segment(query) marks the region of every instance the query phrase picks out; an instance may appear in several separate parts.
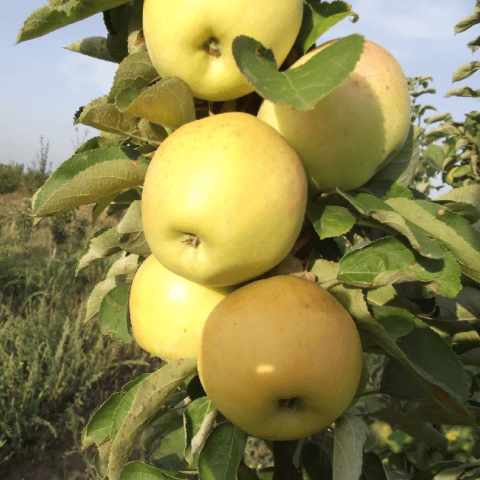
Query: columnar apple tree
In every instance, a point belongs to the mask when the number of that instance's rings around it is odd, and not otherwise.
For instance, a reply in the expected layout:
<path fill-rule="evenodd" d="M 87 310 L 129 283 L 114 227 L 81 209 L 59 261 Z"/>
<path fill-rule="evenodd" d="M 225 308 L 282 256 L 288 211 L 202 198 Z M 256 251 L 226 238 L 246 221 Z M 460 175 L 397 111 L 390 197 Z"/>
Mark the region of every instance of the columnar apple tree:
<path fill-rule="evenodd" d="M 480 311 L 480 248 L 478 184 L 464 184 L 460 193 L 433 200 L 416 188 L 413 181 L 425 157 L 440 170 L 463 148 L 462 166 L 478 167 L 478 112 L 463 127 L 447 121 L 446 127 L 452 136 L 446 147 L 430 147 L 424 156 L 418 142 L 423 129 L 413 123 L 389 160 L 378 165 L 361 185 L 310 192 L 300 232 L 286 260 L 272 274 L 292 274 L 310 279 L 329 292 L 355 321 L 364 354 L 363 384 L 350 408 L 325 429 L 310 436 L 286 442 L 267 442 L 274 454 L 273 465 L 255 465 L 245 460 L 245 446 L 250 436 L 220 414 L 199 383 L 195 358 L 170 361 L 154 372 L 133 379 L 93 412 L 81 438 L 84 448 L 95 447 L 98 476 L 111 480 L 147 478 L 254 479 L 353 479 L 434 478 L 438 474 L 479 476 L 478 448 L 480 340 L 477 315 Z M 157 149 L 181 127 L 205 118 L 236 111 L 256 116 L 263 100 L 300 112 L 310 111 L 345 81 L 360 63 L 367 41 L 354 33 L 323 49 L 307 63 L 289 70 L 291 65 L 315 46 L 324 32 L 343 19 L 358 20 L 362 12 L 354 13 L 346 2 L 310 0 L 283 2 L 279 13 L 267 6 L 273 2 L 247 1 L 241 13 L 232 10 L 243 2 L 159 2 L 164 31 L 186 36 L 194 28 L 204 28 L 208 6 L 230 18 L 231 43 L 224 43 L 215 29 L 194 33 L 203 39 L 197 47 L 204 56 L 229 58 L 235 92 L 228 91 L 229 79 L 223 80 L 228 93 L 210 97 L 190 85 L 201 74 L 182 55 L 169 50 L 167 66 L 153 62 L 145 41 L 143 25 L 154 31 L 150 16 L 145 23 L 143 0 L 49 0 L 49 5 L 36 10 L 25 20 L 17 41 L 30 40 L 98 13 L 105 19 L 106 37 L 88 37 L 66 47 L 71 51 L 119 64 L 110 93 L 78 109 L 74 121 L 98 129 L 98 135 L 87 141 L 53 173 L 31 200 L 36 219 L 61 214 L 80 205 L 92 205 L 92 223 L 102 215 L 120 214 L 117 226 L 97 230 L 79 253 L 77 272 L 106 257 L 113 257 L 112 266 L 90 295 L 86 320 L 99 322 L 103 333 L 124 342 L 133 342 L 129 300 L 134 275 L 151 252 L 142 223 L 142 192 L 146 173 Z M 270 25 L 277 15 L 282 29 L 291 28 L 275 44 L 259 27 L 265 15 Z M 447 430 L 464 429 L 470 443 L 456 451 Z M 236 222 L 252 208 L 247 198 L 225 222 Z M 149 462 L 131 461 L 131 453 L 138 447 L 147 449 Z M 137 337 L 140 344 L 157 355 L 169 355 L 149 346 L 154 339 Z M 379 438 L 379 424 L 396 430 L 389 438 Z M 160 36 L 156 41 L 167 50 L 176 39 Z M 369 126 L 380 135 L 389 136 L 380 121 Z M 469 27 L 479 22 L 478 4 L 474 16 L 462 22 Z M 248 18 L 250 28 L 236 30 L 241 18 Z M 342 173 L 353 180 L 358 174 L 357 167 Z M 324 163 L 322 169 L 334 171 L 339 165 Z M 149 273 L 143 283 L 153 283 L 157 275 Z M 184 231 L 195 247 L 198 236 Z M 178 19 L 186 15 L 193 24 L 183 25 Z M 181 62 L 186 74 L 172 73 Z M 289 37 L 294 46 L 276 45 Z M 268 216 L 263 221 L 267 230 L 272 225 Z M 175 7 L 187 3 L 180 16 Z M 298 402 L 286 399 L 289 409 Z M 449 176 L 459 179 L 458 168 Z M 156 0 L 145 0 L 154 9 Z M 472 163 L 465 163 L 467 149 Z M 289 3 L 288 16 L 281 11 Z M 293 365 L 300 372 L 306 365 Z"/>

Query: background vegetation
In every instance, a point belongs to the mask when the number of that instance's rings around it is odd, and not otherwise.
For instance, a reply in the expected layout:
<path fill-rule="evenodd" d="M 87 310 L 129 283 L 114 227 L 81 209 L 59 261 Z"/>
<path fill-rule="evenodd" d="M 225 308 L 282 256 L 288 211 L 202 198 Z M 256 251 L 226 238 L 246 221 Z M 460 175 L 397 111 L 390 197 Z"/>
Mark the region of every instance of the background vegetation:
<path fill-rule="evenodd" d="M 92 468 L 88 466 L 94 459 L 88 451 L 81 458 L 75 446 L 80 440 L 80 431 L 94 408 L 131 378 L 154 367 L 155 363 L 135 345 L 125 345 L 104 336 L 95 322 L 84 323 L 87 297 L 113 260 L 107 259 L 75 275 L 76 255 L 91 230 L 88 208 L 79 208 L 57 217 L 46 219 L 34 226 L 30 207 L 32 194 L 48 177 L 48 144 L 40 143 L 40 161 L 26 169 L 21 165 L 0 165 L 0 363 L 3 367 L 0 375 L 0 472 L 16 475 L 20 466 L 23 478 L 70 478 L 74 471 L 82 475 L 75 478 L 95 478 Z M 77 455 L 75 463 L 69 460 L 75 451 Z M 100 225 L 112 224 L 113 220 L 104 220 Z"/>
<path fill-rule="evenodd" d="M 367 282 L 355 307 L 366 307 L 364 295 L 389 334 L 379 337 L 391 349 L 386 352 L 373 342 L 366 344 L 369 375 L 366 391 L 352 411 L 370 427 L 364 450 L 362 479 L 435 479 L 441 471 L 444 478 L 476 478 L 480 475 L 478 419 L 480 415 L 480 374 L 478 265 L 469 265 L 471 259 L 478 261 L 477 235 L 480 218 L 478 149 L 480 114 L 476 111 L 468 112 L 463 120 L 454 120 L 449 113 L 426 114 L 436 106 L 421 103 L 423 96 L 432 92 L 431 77 L 410 78 L 415 129 L 410 143 L 409 162 L 415 169 L 407 186 L 395 181 L 388 196 L 433 209 L 422 212 L 434 227 L 428 232 L 454 248 L 456 258 L 438 275 L 403 278 L 397 272 L 404 272 L 410 256 L 390 266 L 399 278 L 379 289 Z M 146 254 L 133 207 L 122 229 L 101 230 L 102 226 L 116 225 L 115 219 L 97 221 L 99 236 L 92 235 L 90 207 L 76 207 L 64 213 L 37 206 L 37 216 L 60 213 L 33 226 L 30 197 L 49 175 L 47 144 L 42 141 L 36 164 L 26 170 L 18 165 L 0 165 L 1 193 L 0 280 L 3 284 L 0 311 L 0 362 L 5 366 L 0 377 L 0 407 L 5 413 L 0 422 L 0 468 L 10 469 L 14 462 L 25 462 L 27 457 L 38 457 L 68 434 L 79 444 L 78 433 L 95 407 L 109 398 L 131 401 L 137 384 L 130 384 L 116 397 L 108 396 L 143 371 L 154 371 L 158 366 L 132 344 L 121 344 L 101 334 L 102 322 L 83 323 L 88 295 L 117 257 L 102 258 L 123 249 L 134 255 Z M 118 195 L 116 184 L 108 194 L 94 190 L 96 177 L 102 178 L 104 165 L 113 159 L 100 156 L 111 146 L 115 156 L 133 145 L 135 154 L 151 154 L 154 143 L 162 141 L 164 132 L 144 122 L 116 122 L 124 113 L 115 107 L 115 88 L 109 99 L 80 109 L 77 122 L 104 128 L 102 135 L 82 145 L 76 154 L 91 160 L 90 181 L 93 199 L 100 200 L 95 211 L 124 212 L 128 205 L 139 206 L 138 178 L 131 179 L 131 188 Z M 380 184 L 374 184 L 369 205 L 363 197 L 335 198 L 338 204 L 326 205 L 320 215 L 328 221 L 329 212 L 343 212 L 347 224 L 341 234 L 326 231 L 316 242 L 324 263 L 340 261 L 345 251 L 358 252 L 366 245 L 387 245 L 402 236 L 415 237 L 426 249 L 428 237 L 383 204 Z M 154 420 L 147 435 L 166 439 L 153 458 L 153 464 L 173 470 L 184 468 L 185 431 L 177 416 L 177 403 L 167 403 L 168 415 Z M 331 478 L 334 432 L 328 429 L 302 445 L 302 456 L 311 458 L 303 478 Z M 243 478 L 267 478 L 271 460 L 264 443 L 249 440 Z M 136 54 L 146 63 L 144 51 L 128 51 L 127 33 L 109 31 L 110 48 L 118 47 L 118 60 L 129 73 L 129 60 Z M 434 204 L 422 195 L 434 193 L 433 177 L 438 176 L 453 189 Z M 123 5 L 105 12 L 106 20 L 129 20 L 135 16 Z M 470 62 L 454 72 L 454 82 L 465 79 L 478 70 L 478 62 Z M 446 95 L 479 98 L 480 91 L 466 86 L 453 89 Z M 478 14 L 459 22 L 456 28 L 461 32 L 480 22 Z M 456 392 L 452 372 L 465 374 L 465 392 Z M 84 470 L 76 474 L 96 478 L 87 450 Z M 109 436 L 95 430 L 100 422 L 94 422 L 92 439 L 101 444 Z M 87 238 L 93 239 L 79 256 L 83 264 L 77 277 L 77 253 Z M 112 423 L 114 418 L 107 401 L 99 411 Z M 402 368 L 392 351 L 404 361 L 415 360 L 415 368 Z M 453 239 L 438 234 L 440 226 L 448 229 Z M 418 349 L 417 339 L 424 339 L 429 348 Z M 474 52 L 480 44 L 478 38 L 468 44 Z M 133 23 L 132 38 L 138 39 L 138 25 Z M 69 164 L 76 174 L 83 172 L 81 166 Z M 54 475 L 72 478 L 67 469 Z M 67 185 L 73 195 L 78 187 L 72 182 Z M 371 264 L 364 273 L 378 273 Z M 33 467 L 35 478 L 41 478 L 38 467 Z M 414 251 L 422 265 L 430 265 Z M 113 314 L 110 310 L 102 316 L 108 320 Z M 464 242 L 463 231 L 473 240 Z M 99 115 L 97 111 L 108 111 L 110 116 Z M 65 459 L 70 452 L 64 449 L 61 455 Z M 57 193 L 52 187 L 45 197 Z M 459 245 L 467 248 L 468 259 Z M 56 457 L 54 464 L 66 464 Z M 172 457 L 180 463 L 171 466 Z M 127 75 L 126 83 L 136 80 Z M 108 124 L 96 123 L 100 117 Z"/>

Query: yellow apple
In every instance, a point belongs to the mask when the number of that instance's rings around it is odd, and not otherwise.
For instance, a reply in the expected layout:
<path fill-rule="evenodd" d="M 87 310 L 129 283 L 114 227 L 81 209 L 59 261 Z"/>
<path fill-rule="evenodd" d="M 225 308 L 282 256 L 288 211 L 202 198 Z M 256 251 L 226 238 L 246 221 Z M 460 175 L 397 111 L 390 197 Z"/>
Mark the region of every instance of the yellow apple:
<path fill-rule="evenodd" d="M 228 112 L 185 124 L 170 135 L 157 150 L 148 168 L 144 184 L 142 203 L 142 219 L 146 240 L 152 252 L 163 265 L 177 274 L 196 282 L 213 286 L 233 285 L 246 281 L 264 273 L 282 261 L 288 254 L 298 237 L 304 218 L 307 194 L 307 184 L 304 170 L 298 156 L 278 132 L 254 116 L 239 112 Z"/>
<path fill-rule="evenodd" d="M 300 29 L 303 13 L 303 0 L 285 0 L 281 1 L 261 0 L 239 0 L 228 2 L 222 0 L 145 0 L 143 14 L 143 27 L 145 40 L 152 63 L 162 77 L 179 77 L 187 83 L 196 97 L 207 100 L 216 101 L 230 100 L 252 92 L 253 88 L 246 81 L 238 68 L 232 53 L 232 42 L 238 35 L 246 35 L 254 38 L 273 51 L 279 67 L 293 46 Z"/>
<path fill-rule="evenodd" d="M 259 110 L 258 117 L 271 125 L 280 132 L 298 153 L 305 167 L 311 191 L 315 193 L 331 191 L 336 188 L 351 190 L 364 184 L 380 169 L 389 162 L 405 143 L 410 126 L 410 97 L 405 75 L 395 58 L 382 47 L 370 41 L 365 41 L 363 52 L 353 72 L 335 89 L 317 103 L 313 109 L 304 111 L 265 100 Z M 333 40 L 318 47 L 299 59 L 289 68 L 296 68 L 337 40 Z"/>
<path fill-rule="evenodd" d="M 176 275 L 161 265 L 151 254 L 141 265 L 134 276 L 130 291 L 129 306 L 132 330 L 135 339 L 142 349 L 167 361 L 176 360 L 182 358 L 197 358 L 201 330 L 208 316 L 213 309 L 232 289 L 228 288 L 212 288 L 197 284 Z"/>
<path fill-rule="evenodd" d="M 351 316 L 331 294 L 313 282 L 298 277 L 286 275 L 254 281 L 237 289 L 220 302 L 213 310 L 205 323 L 201 338 L 198 360 L 198 369 L 201 382 L 211 401 L 226 418 L 251 435 L 268 440 L 292 440 L 311 435 L 327 427 L 347 410 L 358 388 L 362 369 L 362 348 L 357 328 Z"/>

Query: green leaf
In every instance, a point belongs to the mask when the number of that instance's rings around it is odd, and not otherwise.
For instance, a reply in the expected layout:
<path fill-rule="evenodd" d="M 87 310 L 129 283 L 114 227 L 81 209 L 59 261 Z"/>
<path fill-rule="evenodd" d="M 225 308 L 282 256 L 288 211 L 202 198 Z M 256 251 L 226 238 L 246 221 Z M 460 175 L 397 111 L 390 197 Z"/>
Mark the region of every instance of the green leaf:
<path fill-rule="evenodd" d="M 451 201 L 465 203 L 469 204 L 476 208 L 480 212 L 480 185 L 475 183 L 467 185 L 452 189 L 438 197 L 436 200 L 441 201 Z"/>
<path fill-rule="evenodd" d="M 478 90 L 474 90 L 471 88 L 467 86 L 463 86 L 461 87 L 457 87 L 449 90 L 445 95 L 446 99 L 448 97 L 454 96 L 463 97 L 469 97 L 476 98 L 480 97 L 480 89 Z"/>
<path fill-rule="evenodd" d="M 195 120 L 195 109 L 193 96 L 189 86 L 185 82 L 178 78 L 167 78 L 155 83 L 154 85 L 146 89 L 141 92 L 131 87 L 120 91 L 116 98 L 116 104 L 119 110 L 122 112 L 146 119 L 152 122 L 173 130 L 188 122 Z"/>
<path fill-rule="evenodd" d="M 301 464 L 303 479 L 304 480 L 333 479 L 333 474 L 331 462 L 330 453 L 325 451 L 317 442 L 305 442 L 302 447 L 301 452 Z"/>
<path fill-rule="evenodd" d="M 333 478 L 340 480 L 358 480 L 361 474 L 363 461 L 363 450 L 367 437 L 367 428 L 364 422 L 359 418 L 347 412 L 338 419 L 335 423 L 335 431 L 333 451 Z"/>
<path fill-rule="evenodd" d="M 108 30 L 107 43 L 108 50 L 114 60 L 118 63 L 128 56 L 128 38 L 130 22 L 134 13 L 134 10 L 129 2 L 107 10 L 103 12 L 104 22 Z"/>
<path fill-rule="evenodd" d="M 427 288 L 436 293 L 442 293 L 449 297 L 455 297 L 461 289 L 461 284 L 460 280 L 461 274 L 459 266 L 454 257 L 445 248 L 443 258 L 439 259 L 434 259 L 417 256 L 401 239 L 386 237 L 371 243 L 364 248 L 347 253 L 341 260 L 338 279 L 343 282 L 358 286 L 374 288 L 395 283 L 418 281 L 425 283 Z"/>
<path fill-rule="evenodd" d="M 404 217 L 424 229 L 428 234 L 442 242 L 455 256 L 460 263 L 463 273 L 475 280 L 480 281 L 480 233 L 474 230 L 467 220 L 456 214 L 440 207 L 433 202 L 422 200 L 411 200 L 403 198 L 391 198 L 386 202 Z"/>
<path fill-rule="evenodd" d="M 138 185 L 142 185 L 148 165 L 148 160 L 133 149 L 125 147 L 107 147 L 87 151 L 76 154 L 61 164 L 36 193 L 32 200 L 32 207 L 35 216 L 45 216 L 54 215 L 65 212 L 77 206 L 90 204 L 99 198 L 108 196 Z"/>
<path fill-rule="evenodd" d="M 431 425 L 425 422 L 418 421 L 417 419 L 412 418 L 406 413 L 397 410 L 385 408 L 368 414 L 368 415 L 395 426 L 417 440 L 422 441 L 433 447 L 444 450 L 448 447 L 448 441 L 445 436 Z"/>
<path fill-rule="evenodd" d="M 91 265 L 94 261 L 103 259 L 121 251 L 120 242 L 120 235 L 115 227 L 110 228 L 104 227 L 93 235 L 89 240 L 85 246 L 79 253 L 77 259 L 77 263 L 76 274 L 83 269 Z"/>
<path fill-rule="evenodd" d="M 114 441 L 130 409 L 135 396 L 142 383 L 147 379 L 150 374 L 149 373 L 145 373 L 131 381 L 122 387 L 122 397 L 113 415 L 111 424 L 110 439 Z"/>
<path fill-rule="evenodd" d="M 172 477 L 168 477 L 159 470 L 153 466 L 147 465 L 139 461 L 134 461 L 127 464 L 122 471 L 120 476 L 120 480 L 168 480 Z"/>
<path fill-rule="evenodd" d="M 473 74 L 480 69 L 480 61 L 474 61 L 466 63 L 461 65 L 455 70 L 453 75 L 452 82 L 455 82 L 463 80 L 467 78 Z"/>
<path fill-rule="evenodd" d="M 91 415 L 88 423 L 82 432 L 82 450 L 87 448 L 94 442 L 99 449 L 110 440 L 113 420 L 118 407 L 122 401 L 124 395 L 137 384 L 145 379 L 145 375 L 141 375 L 123 386 L 121 392 L 117 392 L 111 395 L 102 405 L 97 407 Z"/>
<path fill-rule="evenodd" d="M 467 466 L 464 462 L 454 461 L 442 461 L 426 468 L 419 473 L 410 478 L 413 480 L 456 480 L 462 478 L 465 480 L 474 480 L 475 476 L 470 477 L 468 476 L 461 475 Z M 475 472 L 471 472 L 474 476 Z"/>
<path fill-rule="evenodd" d="M 400 338 L 397 342 L 399 346 L 423 377 L 430 380 L 433 384 L 445 391 L 461 405 L 465 405 L 469 395 L 469 386 L 463 366 L 457 355 L 453 351 L 437 333 L 430 328 L 426 327 L 420 328 L 416 328 L 408 334 Z M 438 390 L 434 389 L 435 396 L 444 404 L 444 399 Z M 442 359 L 441 363 L 432 362 L 432 358 Z M 424 354 L 428 351 L 428 355 Z"/>
<path fill-rule="evenodd" d="M 424 152 L 424 157 L 427 162 L 431 165 L 438 171 L 442 171 L 444 167 L 444 162 L 446 158 L 446 155 L 442 148 L 438 145 L 429 145 L 427 149 Z"/>
<path fill-rule="evenodd" d="M 190 359 L 168 363 L 150 375 L 141 385 L 137 392 L 123 424 L 120 428 L 112 445 L 109 459 L 108 472 L 109 480 L 119 480 L 121 472 L 136 441 L 145 427 L 149 423 L 173 392 L 189 377 L 196 372 L 196 362 Z"/>
<path fill-rule="evenodd" d="M 460 412 L 468 397 L 468 381 L 462 365 L 458 357 L 439 335 L 416 317 L 400 308 L 394 307 L 373 307 L 373 316 L 396 342 L 397 347 L 401 349 L 403 355 L 393 355 L 397 360 L 420 380 L 433 397 L 456 413 Z M 405 326 L 404 330 L 398 336 L 399 326 L 402 322 Z M 441 358 L 443 362 L 432 362 L 432 358 Z M 405 363 L 406 358 L 411 365 Z M 410 369 L 412 364 L 415 370 Z"/>
<path fill-rule="evenodd" d="M 115 63 L 116 62 L 111 55 L 108 49 L 107 42 L 107 38 L 98 36 L 94 36 L 78 40 L 64 47 L 67 50 L 85 55 L 94 58 Z"/>
<path fill-rule="evenodd" d="M 130 288 L 130 284 L 122 284 L 109 291 L 102 300 L 98 314 L 99 325 L 103 334 L 108 334 L 125 343 L 129 343 L 133 340 L 129 331 L 127 322 L 128 314 L 128 301 Z"/>
<path fill-rule="evenodd" d="M 189 467 L 185 458 L 184 459 L 185 445 L 185 431 L 182 417 L 177 416 L 173 422 L 172 422 L 170 431 L 162 438 L 161 446 L 152 454 L 151 459 L 155 466 L 164 470 L 176 471 L 185 470 Z"/>
<path fill-rule="evenodd" d="M 277 72 L 277 65 L 271 50 L 266 49 L 262 44 L 249 37 L 241 36 L 234 39 L 232 49 L 237 64 L 245 78 L 261 96 L 276 103 L 285 104 L 303 110 L 312 109 L 318 101 L 336 88 L 354 69 L 362 53 L 364 40 L 362 36 L 354 34 L 337 41 L 312 57 L 305 64 L 293 69 L 282 72 Z"/>
<path fill-rule="evenodd" d="M 431 239 L 422 228 L 407 220 L 397 212 L 386 202 L 373 195 L 361 193 L 354 196 L 343 192 L 339 193 L 347 200 L 363 215 L 371 217 L 380 223 L 379 228 L 381 228 L 385 225 L 404 235 L 413 247 L 424 257 L 438 259 L 442 258 L 444 251 L 441 247 L 438 241 Z M 398 196 L 400 196 L 399 192 L 395 192 Z M 408 189 L 406 194 L 411 193 Z"/>
<path fill-rule="evenodd" d="M 325 202 L 317 202 L 309 204 L 307 212 L 308 216 L 320 238 L 322 239 L 332 237 L 340 236 L 346 233 L 355 225 L 356 217 L 345 207 L 333 205 L 327 205 Z"/>
<path fill-rule="evenodd" d="M 339 264 L 323 260 L 317 260 L 311 271 L 317 276 L 319 284 L 330 292 L 348 311 L 352 316 L 362 334 L 362 343 L 365 349 L 379 346 L 392 357 L 400 361 L 425 387 L 440 404 L 447 408 L 449 419 L 453 416 L 468 424 L 471 419 L 462 404 L 438 384 L 443 384 L 428 374 L 424 376 L 426 370 L 421 362 L 419 368 L 411 362 L 408 356 L 397 343 L 396 339 L 402 339 L 416 332 L 415 324 L 425 325 L 420 320 L 401 308 L 389 307 L 382 307 L 376 310 L 378 316 L 383 322 L 382 324 L 371 316 L 372 306 L 367 306 L 362 289 L 349 287 L 337 281 Z M 455 355 L 437 334 L 438 338 L 450 352 L 446 355 Z M 428 363 L 432 357 L 424 355 L 423 361 Z M 391 321 L 396 316 L 398 321 Z M 398 324 L 402 321 L 401 330 Z M 380 317 L 380 313 L 387 313 Z"/>
<path fill-rule="evenodd" d="M 448 112 L 443 112 L 445 113 L 440 113 L 424 119 L 424 122 L 429 125 L 437 122 L 444 121 L 448 121 L 453 119 L 452 115 Z"/>
<path fill-rule="evenodd" d="M 402 477 L 396 477 L 392 478 L 388 477 L 383 463 L 380 457 L 375 453 L 370 451 L 364 454 L 363 465 L 363 471 L 362 471 L 364 480 L 395 480 L 401 480 Z M 394 472 L 397 473 L 397 470 Z"/>
<path fill-rule="evenodd" d="M 88 448 L 91 444 L 95 443 L 98 447 L 105 443 L 110 437 L 112 421 L 115 411 L 123 398 L 123 393 L 117 392 L 108 398 L 108 400 L 98 407 L 91 416 L 89 421 L 82 433 L 82 449 Z"/>
<path fill-rule="evenodd" d="M 140 91 L 145 88 L 155 80 L 159 78 L 158 72 L 154 68 L 147 51 L 142 50 L 131 54 L 124 59 L 119 65 L 115 74 L 114 81 L 108 96 L 108 103 L 114 103 L 117 96 L 122 90 L 130 88 Z"/>
<path fill-rule="evenodd" d="M 351 6 L 342 1 L 324 2 L 317 2 L 305 1 L 302 24 L 301 28 L 295 43 L 296 47 L 302 55 L 311 47 L 312 47 L 320 36 L 340 21 L 349 16 L 353 16 L 352 22 L 358 21 L 358 15 L 351 11 Z"/>
<path fill-rule="evenodd" d="M 459 320 L 463 322 L 472 322 L 480 318 L 480 294 L 478 289 L 473 287 L 465 286 L 454 299 L 451 299 L 439 296 L 436 297 L 436 303 L 439 309 L 438 316 L 439 319 L 450 320 L 454 321 Z"/>
<path fill-rule="evenodd" d="M 64 2 L 55 2 L 55 6 L 45 6 L 38 9 L 31 13 L 24 22 L 17 37 L 16 43 L 40 37 L 55 30 L 89 17 L 95 14 L 118 6 L 128 2 L 130 0 L 92 0 L 88 2 L 75 0 L 68 0 Z"/>
<path fill-rule="evenodd" d="M 139 257 L 136 255 L 126 255 L 126 252 L 123 252 L 122 256 L 112 265 L 107 273 L 105 280 L 99 282 L 95 286 L 89 296 L 87 303 L 85 318 L 85 321 L 89 321 L 97 315 L 100 309 L 101 304 L 106 294 L 121 283 L 131 283 L 134 275 L 138 267 L 138 263 Z"/>
<path fill-rule="evenodd" d="M 243 459 L 247 438 L 247 434 L 234 425 L 229 422 L 224 422 L 216 427 L 210 435 L 200 454 L 198 465 L 199 476 L 201 480 L 236 480 L 237 471 L 241 460 Z"/>
<path fill-rule="evenodd" d="M 82 110 L 75 122 L 76 124 L 80 123 L 108 133 L 119 134 L 131 137 L 141 142 L 151 143 L 157 146 L 168 136 L 164 128 L 159 125 L 147 127 L 144 122 L 149 122 L 134 115 L 120 112 L 114 104 L 108 103 L 108 97 L 105 96 L 93 101 Z"/>
<path fill-rule="evenodd" d="M 130 189 L 129 189 L 122 192 L 117 196 L 115 198 L 107 207 L 106 216 L 111 216 L 127 210 L 132 203 L 136 200 L 141 200 L 142 194 L 142 189 L 139 187 L 135 187 Z"/>
<path fill-rule="evenodd" d="M 474 12 L 474 13 L 466 17 L 459 22 L 455 25 L 455 34 L 457 34 L 467 30 L 468 29 L 477 24 L 480 23 L 480 12 Z"/>
<path fill-rule="evenodd" d="M 432 397 L 431 392 L 406 368 L 400 362 L 394 358 L 389 358 L 383 371 L 380 386 L 380 390 L 381 394 L 388 395 L 394 399 L 419 403 L 432 402 Z M 402 318 L 399 315 L 395 314 L 394 319 Z M 385 321 L 388 313 L 384 313 Z"/>
<path fill-rule="evenodd" d="M 141 213 L 141 201 L 136 199 L 130 206 L 117 227 L 117 231 L 120 237 L 120 245 L 124 251 L 138 255 L 145 255 L 150 253 L 150 249 L 145 239 L 143 228 Z"/>

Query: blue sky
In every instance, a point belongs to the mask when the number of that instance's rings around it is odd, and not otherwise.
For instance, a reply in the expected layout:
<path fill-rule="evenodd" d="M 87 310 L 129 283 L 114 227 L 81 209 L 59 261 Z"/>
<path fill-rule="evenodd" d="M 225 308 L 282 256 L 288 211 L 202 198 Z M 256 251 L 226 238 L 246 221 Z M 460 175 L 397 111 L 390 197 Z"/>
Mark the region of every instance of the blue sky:
<path fill-rule="evenodd" d="M 47 2 L 40 0 L 22 0 L 4 4 L 0 24 L 0 53 L 2 60 L 2 73 L 0 77 L 0 163 L 22 163 L 28 165 L 35 160 L 41 135 L 50 145 L 49 160 L 55 168 L 73 154 L 76 132 L 73 123 L 73 116 L 79 107 L 108 92 L 116 69 L 115 64 L 93 59 L 61 48 L 81 38 L 106 34 L 102 16 L 98 15 L 64 28 L 40 38 L 14 45 L 17 34 L 25 18 L 34 10 Z M 452 72 L 462 63 L 478 59 L 478 52 L 474 57 L 466 44 L 478 35 L 478 28 L 457 35 L 453 33 L 454 24 L 474 11 L 475 0 L 404 0 L 400 2 L 387 2 L 383 0 L 350 0 L 353 10 L 361 16 L 355 24 L 346 19 L 322 36 L 321 42 L 353 33 L 359 33 L 381 45 L 395 56 L 408 76 L 433 75 L 438 94 L 420 97 L 421 102 L 436 105 L 439 112 L 450 111 L 456 120 L 462 120 L 466 112 L 480 108 L 476 100 L 453 97 L 445 99 L 444 94 L 453 86 L 465 84 L 478 89 L 478 74 L 456 85 L 451 84 Z M 80 127 L 78 131 L 81 138 L 87 129 L 89 137 L 97 133 L 95 129 Z"/>

